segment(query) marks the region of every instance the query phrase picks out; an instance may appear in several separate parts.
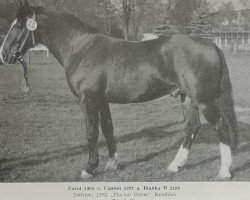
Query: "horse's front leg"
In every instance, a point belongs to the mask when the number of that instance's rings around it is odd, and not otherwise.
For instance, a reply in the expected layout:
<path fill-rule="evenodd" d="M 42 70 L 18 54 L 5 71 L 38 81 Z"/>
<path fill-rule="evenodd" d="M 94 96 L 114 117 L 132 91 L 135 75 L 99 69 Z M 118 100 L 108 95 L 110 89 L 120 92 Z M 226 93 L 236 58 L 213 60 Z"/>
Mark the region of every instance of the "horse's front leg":
<path fill-rule="evenodd" d="M 179 168 L 184 166 L 186 164 L 190 148 L 191 148 L 193 142 L 199 131 L 201 127 L 201 126 L 198 107 L 187 97 L 184 96 L 184 99 L 182 96 L 183 111 L 185 122 L 185 136 L 183 141 L 175 158 L 169 166 L 168 169 L 171 172 L 179 172 Z"/>
<path fill-rule="evenodd" d="M 114 131 L 111 114 L 109 104 L 105 101 L 104 100 L 100 107 L 101 125 L 102 131 L 104 135 L 107 142 L 109 153 L 109 160 L 106 166 L 106 169 L 104 170 L 117 170 L 118 165 L 118 161 L 117 152 L 116 154 L 117 149 L 115 140 L 114 135 Z"/>
<path fill-rule="evenodd" d="M 85 133 L 87 138 L 89 155 L 89 159 L 86 167 L 81 176 L 83 178 L 89 178 L 93 177 L 94 173 L 94 170 L 98 167 L 99 163 L 98 148 L 99 128 L 99 108 L 98 104 L 95 100 L 83 97 L 81 99 L 81 104 L 83 112 L 85 129 Z"/>

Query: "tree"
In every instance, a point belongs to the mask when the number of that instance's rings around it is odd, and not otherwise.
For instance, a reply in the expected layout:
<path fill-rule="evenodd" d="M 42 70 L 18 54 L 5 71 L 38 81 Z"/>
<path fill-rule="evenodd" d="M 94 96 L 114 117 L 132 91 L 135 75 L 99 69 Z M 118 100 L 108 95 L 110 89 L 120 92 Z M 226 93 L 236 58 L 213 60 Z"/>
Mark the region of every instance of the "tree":
<path fill-rule="evenodd" d="M 149 33 L 147 32 L 152 32 L 155 28 L 156 27 L 164 25 L 166 21 L 166 17 L 167 13 L 166 4 L 162 3 L 162 1 L 160 0 L 147 0 L 147 1 L 144 6 L 144 12 L 143 16 L 141 20 L 141 24 L 143 31 L 144 32 Z"/>
<path fill-rule="evenodd" d="M 112 4 L 111 4 L 110 0 L 99 0 L 98 3 L 98 11 L 97 11 L 99 15 L 100 15 L 103 20 L 105 31 L 109 36 L 111 33 L 111 29 L 113 20 L 115 17 L 115 15 L 112 8 Z"/>
<path fill-rule="evenodd" d="M 250 6 L 250 0 L 240 0 L 239 3 L 245 8 Z"/>
<path fill-rule="evenodd" d="M 152 32 L 155 34 L 159 36 L 165 35 L 166 36 L 174 35 L 180 33 L 178 27 L 172 24 L 171 23 L 171 22 L 167 23 L 166 24 L 155 27 L 154 31 Z"/>
<path fill-rule="evenodd" d="M 14 20 L 15 16 L 15 14 L 19 6 L 19 0 L 1 0 L 0 3 L 0 18 L 4 18 L 5 19 L 10 23 Z"/>
<path fill-rule="evenodd" d="M 143 7 L 145 4 L 146 0 L 110 0 L 113 10 L 117 17 L 116 18 L 123 30 L 124 38 L 126 40 L 130 39 L 129 38 L 130 30 L 133 28 L 136 33 L 135 32 L 135 37 L 137 37 L 138 28 L 142 18 L 143 12 Z"/>
<path fill-rule="evenodd" d="M 194 10 L 200 5 L 201 1 L 199 0 L 176 0 L 171 3 L 175 4 L 173 5 L 173 9 L 171 9 L 168 15 L 169 16 L 169 20 L 173 22 L 173 23 L 177 25 L 181 33 L 185 33 L 186 32 L 186 28 L 188 25 L 190 21 L 190 17 L 192 16 Z"/>
<path fill-rule="evenodd" d="M 134 10 L 132 10 L 132 12 L 131 23 L 134 36 L 134 40 L 138 40 L 138 38 L 139 28 L 142 22 L 143 16 L 144 18 L 145 10 L 145 6 L 146 0 L 142 1 L 142 0 L 141 1 L 137 1 L 137 8 L 136 6 Z"/>
<path fill-rule="evenodd" d="M 204 4 L 202 5 L 194 11 L 192 16 L 191 17 L 189 28 L 190 28 L 192 33 L 197 34 L 205 35 L 206 34 L 210 33 L 212 30 L 212 23 L 210 17 L 209 9 L 207 5 Z"/>
<path fill-rule="evenodd" d="M 225 28 L 228 32 L 228 30 L 232 30 L 233 24 L 233 17 L 232 13 L 235 9 L 233 3 L 230 1 L 226 3 L 222 3 L 220 7 L 219 8 L 219 14 L 217 18 L 216 24 L 218 24 L 220 30 L 225 30 Z"/>

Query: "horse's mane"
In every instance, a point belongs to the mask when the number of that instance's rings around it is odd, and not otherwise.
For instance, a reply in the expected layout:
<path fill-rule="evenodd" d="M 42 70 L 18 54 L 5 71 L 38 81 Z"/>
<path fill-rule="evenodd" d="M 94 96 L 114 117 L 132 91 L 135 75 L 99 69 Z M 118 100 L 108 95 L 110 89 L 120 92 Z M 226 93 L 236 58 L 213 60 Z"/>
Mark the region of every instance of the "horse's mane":
<path fill-rule="evenodd" d="M 35 7 L 28 6 L 24 6 L 20 8 L 19 9 L 17 13 L 17 19 L 18 19 L 25 23 L 26 19 L 26 17 L 32 17 L 34 11 L 36 15 L 51 15 L 58 18 L 62 21 L 62 23 L 68 22 L 69 28 L 74 28 L 81 29 L 85 32 L 92 33 L 100 33 L 100 32 L 96 27 L 92 26 L 87 23 L 82 21 L 78 18 L 70 14 L 66 13 L 58 13 L 51 11 L 48 10 L 43 7 L 39 6 Z"/>
<path fill-rule="evenodd" d="M 95 27 L 85 22 L 84 22 L 78 18 L 70 14 L 66 13 L 58 13 L 58 18 L 59 16 L 61 20 L 65 22 L 66 21 L 68 21 L 72 26 L 81 28 L 85 29 L 83 30 L 90 33 L 99 33 L 100 31 Z"/>

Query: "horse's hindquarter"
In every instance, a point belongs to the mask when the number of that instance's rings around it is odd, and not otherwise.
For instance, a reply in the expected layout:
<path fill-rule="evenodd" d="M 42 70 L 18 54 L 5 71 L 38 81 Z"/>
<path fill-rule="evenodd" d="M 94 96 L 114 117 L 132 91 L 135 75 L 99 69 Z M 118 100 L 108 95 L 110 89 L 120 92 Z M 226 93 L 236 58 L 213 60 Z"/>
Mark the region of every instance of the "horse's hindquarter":
<path fill-rule="evenodd" d="M 192 37 L 180 35 L 175 35 L 177 36 L 173 36 L 171 40 L 161 48 L 161 53 L 164 58 L 164 61 L 170 59 L 168 54 L 172 53 L 172 68 L 174 69 L 176 77 L 174 77 L 174 83 L 183 91 L 187 94 L 194 100 L 200 103 L 204 102 L 211 99 L 215 99 L 218 94 L 219 90 L 219 85 L 221 77 L 221 60 L 216 49 L 215 45 L 211 42 L 209 40 L 197 37 Z"/>
<path fill-rule="evenodd" d="M 172 92 L 176 87 L 176 86 L 169 82 L 164 77 L 162 70 L 159 70 L 159 65 L 161 64 L 161 60 L 159 52 L 160 44 L 158 39 L 153 41 L 143 42 L 119 42 L 112 45 L 113 49 L 110 49 L 110 57 L 112 58 L 108 67 L 107 68 L 106 73 L 107 81 L 105 93 L 106 100 L 111 103 L 122 103 L 143 102 L 153 100 L 160 97 L 168 94 Z"/>

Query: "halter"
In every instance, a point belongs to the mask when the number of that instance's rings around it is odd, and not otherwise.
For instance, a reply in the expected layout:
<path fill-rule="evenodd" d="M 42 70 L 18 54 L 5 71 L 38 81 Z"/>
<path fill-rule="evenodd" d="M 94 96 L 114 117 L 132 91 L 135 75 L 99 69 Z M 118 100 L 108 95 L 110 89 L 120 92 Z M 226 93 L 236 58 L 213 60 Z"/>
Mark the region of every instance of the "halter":
<path fill-rule="evenodd" d="M 27 31 L 21 44 L 15 52 L 13 56 L 16 59 L 22 64 L 23 70 L 24 79 L 21 86 L 23 92 L 26 92 L 24 93 L 29 94 L 32 90 L 28 80 L 28 73 L 26 63 L 23 58 L 22 51 L 25 45 L 30 34 L 31 34 L 32 39 L 33 47 L 35 46 L 35 41 L 34 32 L 37 28 L 36 16 L 34 12 L 32 18 L 27 18 L 26 25 Z M 6 36 L 2 46 L 0 49 L 0 57 L 3 61 L 2 56 L 2 52 L 1 52 L 5 42 L 9 34 L 16 22 L 16 20 L 12 25 L 7 34 L 7 36 Z"/>
<path fill-rule="evenodd" d="M 33 11 L 33 15 L 32 18 L 27 18 L 26 25 L 26 29 L 27 27 L 28 31 L 25 36 L 24 39 L 19 47 L 15 52 L 13 56 L 13 57 L 21 62 L 24 62 L 23 57 L 22 53 L 21 53 L 24 47 L 24 45 L 25 45 L 30 34 L 31 34 L 32 39 L 33 47 L 35 46 L 35 42 L 34 31 L 35 31 L 37 27 L 36 16 L 34 12 Z"/>

